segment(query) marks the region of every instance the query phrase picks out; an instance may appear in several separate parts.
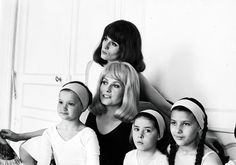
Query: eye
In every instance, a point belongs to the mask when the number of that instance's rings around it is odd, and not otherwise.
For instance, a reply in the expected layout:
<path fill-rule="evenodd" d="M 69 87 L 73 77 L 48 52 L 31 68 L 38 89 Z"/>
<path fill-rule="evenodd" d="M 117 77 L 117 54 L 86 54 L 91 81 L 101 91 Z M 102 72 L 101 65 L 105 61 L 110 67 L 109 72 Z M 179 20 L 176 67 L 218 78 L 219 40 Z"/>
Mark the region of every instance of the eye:
<path fill-rule="evenodd" d="M 60 99 L 58 102 L 58 104 L 62 104 L 63 103 Z"/>
<path fill-rule="evenodd" d="M 139 130 L 139 128 L 138 127 L 134 127 L 133 130 L 134 132 L 138 132 Z"/>
<path fill-rule="evenodd" d="M 145 133 L 151 133 L 153 131 L 150 129 L 145 129 Z"/>
<path fill-rule="evenodd" d="M 192 125 L 189 123 L 183 123 L 183 125 L 188 126 Z"/>
<path fill-rule="evenodd" d="M 71 102 L 69 102 L 68 105 L 71 106 L 75 106 L 75 103 Z"/>
<path fill-rule="evenodd" d="M 117 47 L 119 45 L 115 42 L 112 42 L 112 46 Z"/>
<path fill-rule="evenodd" d="M 102 80 L 101 84 L 105 85 L 109 83 L 105 80 Z"/>
<path fill-rule="evenodd" d="M 171 121 L 170 124 L 172 125 L 176 125 L 176 122 L 175 121 Z"/>
<path fill-rule="evenodd" d="M 113 86 L 116 88 L 120 88 L 121 87 L 120 84 L 114 84 Z"/>

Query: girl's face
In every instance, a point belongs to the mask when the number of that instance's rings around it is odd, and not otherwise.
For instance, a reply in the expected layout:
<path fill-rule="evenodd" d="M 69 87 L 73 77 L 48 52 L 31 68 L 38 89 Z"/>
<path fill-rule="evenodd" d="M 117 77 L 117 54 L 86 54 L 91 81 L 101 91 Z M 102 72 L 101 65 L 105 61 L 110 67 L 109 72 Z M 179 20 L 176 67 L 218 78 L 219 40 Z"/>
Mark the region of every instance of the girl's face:
<path fill-rule="evenodd" d="M 107 106 L 116 106 L 120 107 L 120 106 L 122 103 L 124 90 L 124 86 L 119 80 L 115 79 L 108 75 L 106 75 L 102 80 L 100 87 L 100 97 L 101 103 Z"/>
<path fill-rule="evenodd" d="M 83 108 L 81 103 L 77 95 L 71 91 L 63 90 L 62 90 L 59 95 L 59 99 L 57 109 L 59 115 L 62 119 L 66 120 L 70 120 L 70 121 L 74 120 L 78 120 L 80 116 L 83 111 Z"/>
<path fill-rule="evenodd" d="M 182 146 L 192 147 L 196 147 L 198 145 L 196 144 L 198 141 L 200 128 L 195 118 L 191 112 L 185 111 L 179 111 L 178 109 L 172 111 L 171 116 L 170 129 L 172 136 L 177 144 L 181 147 Z"/>
<path fill-rule="evenodd" d="M 138 150 L 147 151 L 152 151 L 156 150 L 156 144 L 158 140 L 159 135 L 158 135 L 156 127 L 154 126 L 154 122 L 145 117 L 138 117 L 134 122 L 132 128 L 132 132 L 133 140 L 135 145 Z"/>
<path fill-rule="evenodd" d="M 101 57 L 103 60 L 107 60 L 109 62 L 117 60 L 117 58 L 119 55 L 119 44 L 107 36 L 106 36 L 102 42 Z"/>

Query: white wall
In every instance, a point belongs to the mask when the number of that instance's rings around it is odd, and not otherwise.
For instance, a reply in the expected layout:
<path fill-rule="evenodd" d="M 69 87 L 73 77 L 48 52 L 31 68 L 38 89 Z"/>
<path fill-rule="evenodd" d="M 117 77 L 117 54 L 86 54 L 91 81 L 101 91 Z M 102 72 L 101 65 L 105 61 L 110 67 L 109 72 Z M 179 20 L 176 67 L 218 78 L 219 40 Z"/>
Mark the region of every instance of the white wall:
<path fill-rule="evenodd" d="M 172 101 L 174 101 L 182 97 L 189 96 L 199 99 L 204 105 L 208 112 L 212 117 L 210 120 L 210 127 L 213 129 L 224 129 L 232 132 L 235 125 L 236 113 L 236 106 L 235 102 L 236 94 L 236 79 L 235 75 L 236 69 L 236 3 L 235 1 L 226 0 L 204 1 L 206 0 L 192 1 L 186 1 L 182 0 L 174 1 L 160 1 L 150 1 L 146 4 L 144 44 L 144 54 L 147 67 L 146 74 L 152 82 L 154 86 L 158 87 L 165 96 Z"/>

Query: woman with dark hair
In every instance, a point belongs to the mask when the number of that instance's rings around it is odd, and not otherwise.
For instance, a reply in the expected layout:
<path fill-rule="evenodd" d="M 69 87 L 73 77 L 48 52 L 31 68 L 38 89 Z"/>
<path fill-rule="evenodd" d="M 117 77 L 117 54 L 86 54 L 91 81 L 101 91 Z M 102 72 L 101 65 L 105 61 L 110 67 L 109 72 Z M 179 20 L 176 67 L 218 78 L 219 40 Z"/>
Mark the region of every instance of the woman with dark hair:
<path fill-rule="evenodd" d="M 140 82 L 140 94 L 141 100 L 149 101 L 157 107 L 164 114 L 169 117 L 171 104 L 156 90 L 144 76 L 142 73 L 145 69 L 145 64 L 143 59 L 142 48 L 142 42 L 140 33 L 136 26 L 132 23 L 128 21 L 124 20 L 118 20 L 111 23 L 105 27 L 101 40 L 93 55 L 93 61 L 90 61 L 87 68 L 87 80 L 88 86 L 93 93 L 95 89 L 95 83 L 93 82 L 97 82 L 99 69 L 101 71 L 103 67 L 110 62 L 115 61 L 121 61 L 126 62 L 132 65 L 138 73 L 139 78 Z"/>

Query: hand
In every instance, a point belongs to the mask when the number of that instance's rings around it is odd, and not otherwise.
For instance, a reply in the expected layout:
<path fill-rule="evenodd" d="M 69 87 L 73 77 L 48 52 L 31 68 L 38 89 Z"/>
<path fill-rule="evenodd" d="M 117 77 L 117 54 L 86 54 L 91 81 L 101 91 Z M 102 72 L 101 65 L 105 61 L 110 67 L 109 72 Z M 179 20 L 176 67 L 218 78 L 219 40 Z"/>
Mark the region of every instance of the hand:
<path fill-rule="evenodd" d="M 0 136 L 4 139 L 6 139 L 16 142 L 21 140 L 20 137 L 20 135 L 8 129 L 2 129 L 0 132 Z"/>

